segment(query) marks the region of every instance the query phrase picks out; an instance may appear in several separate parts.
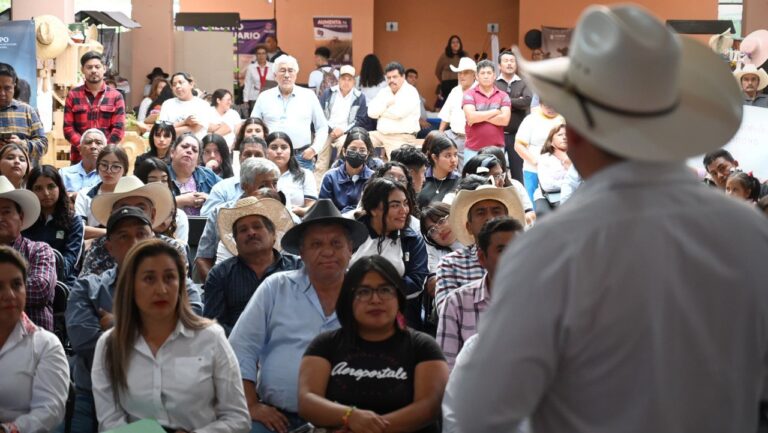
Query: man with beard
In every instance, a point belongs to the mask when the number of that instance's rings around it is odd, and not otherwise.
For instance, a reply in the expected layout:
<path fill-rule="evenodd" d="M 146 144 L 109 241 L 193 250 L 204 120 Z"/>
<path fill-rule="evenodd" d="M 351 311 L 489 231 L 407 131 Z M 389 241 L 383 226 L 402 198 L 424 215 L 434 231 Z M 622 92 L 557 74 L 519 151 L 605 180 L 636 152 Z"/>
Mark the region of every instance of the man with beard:
<path fill-rule="evenodd" d="M 70 161 L 75 164 L 81 160 L 79 151 L 82 133 L 89 129 L 94 128 L 101 130 L 107 137 L 109 144 L 119 144 L 124 135 L 125 111 L 125 104 L 121 93 L 113 87 L 106 85 L 104 79 L 105 67 L 101 53 L 90 51 L 82 56 L 80 61 L 85 83 L 70 90 L 65 103 L 64 112 L 64 135 L 71 145 Z"/>
<path fill-rule="evenodd" d="M 46 153 L 48 144 L 37 110 L 18 98 L 14 98 L 14 93 L 20 82 L 14 69 L 10 64 L 0 63 L 0 146 L 11 143 L 23 146 L 27 151 L 33 164 L 37 165 L 40 158 Z"/>

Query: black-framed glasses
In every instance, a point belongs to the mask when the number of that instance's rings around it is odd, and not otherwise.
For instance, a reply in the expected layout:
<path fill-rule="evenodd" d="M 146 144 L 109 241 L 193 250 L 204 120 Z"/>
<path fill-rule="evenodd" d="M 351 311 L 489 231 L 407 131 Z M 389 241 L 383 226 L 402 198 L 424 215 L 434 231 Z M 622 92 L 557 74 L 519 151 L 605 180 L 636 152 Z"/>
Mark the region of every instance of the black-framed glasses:
<path fill-rule="evenodd" d="M 431 237 L 435 235 L 439 229 L 440 229 L 447 223 L 449 216 L 447 215 L 438 220 L 434 225 L 427 230 L 427 236 Z"/>
<path fill-rule="evenodd" d="M 101 171 L 107 172 L 115 174 L 120 172 L 122 171 L 124 167 L 120 164 L 111 164 L 103 162 L 102 162 L 98 164 L 98 169 Z"/>
<path fill-rule="evenodd" d="M 355 299 L 361 301 L 366 302 L 371 300 L 374 293 L 378 296 L 379 299 L 383 301 L 390 300 L 396 295 L 397 289 L 393 286 L 386 285 L 374 288 L 370 287 L 362 286 L 358 288 L 354 291 L 354 295 Z"/>

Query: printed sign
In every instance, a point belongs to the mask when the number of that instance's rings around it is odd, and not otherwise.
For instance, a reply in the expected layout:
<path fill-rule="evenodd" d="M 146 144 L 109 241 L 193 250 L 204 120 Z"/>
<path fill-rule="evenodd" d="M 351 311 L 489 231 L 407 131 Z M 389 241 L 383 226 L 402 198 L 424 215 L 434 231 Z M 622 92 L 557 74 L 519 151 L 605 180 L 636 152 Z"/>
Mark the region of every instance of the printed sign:
<path fill-rule="evenodd" d="M 28 102 L 31 106 L 36 107 L 37 84 L 36 79 L 36 57 L 35 28 L 33 20 L 19 21 L 0 22 L 0 62 L 10 64 L 15 70 L 18 77 L 18 88 L 23 99 L 25 94 L 30 96 Z"/>
<path fill-rule="evenodd" d="M 323 46 L 329 48 L 331 53 L 330 64 L 337 67 L 341 65 L 352 63 L 352 21 L 351 17 L 313 17 L 315 48 Z"/>

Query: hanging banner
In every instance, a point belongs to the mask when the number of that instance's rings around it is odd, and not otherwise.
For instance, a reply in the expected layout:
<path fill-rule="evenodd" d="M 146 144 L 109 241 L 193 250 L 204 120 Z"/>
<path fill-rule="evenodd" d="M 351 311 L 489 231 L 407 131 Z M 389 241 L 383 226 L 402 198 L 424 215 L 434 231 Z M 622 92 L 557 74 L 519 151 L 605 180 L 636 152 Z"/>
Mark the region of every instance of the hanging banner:
<path fill-rule="evenodd" d="M 248 65 L 256 60 L 254 52 L 257 46 L 264 43 L 267 37 L 276 35 L 276 20 L 241 20 L 239 28 L 236 35 L 237 41 L 236 53 L 238 60 L 238 68 L 237 79 L 241 87 L 243 85 Z"/>
<path fill-rule="evenodd" d="M 542 49 L 545 59 L 561 57 L 567 57 L 573 29 L 569 28 L 542 27 Z"/>
<path fill-rule="evenodd" d="M 37 108 L 36 101 L 37 88 L 36 75 L 36 46 L 34 21 L 12 21 L 0 23 L 0 62 L 10 64 L 15 70 L 18 77 L 17 91 L 22 100 L 29 94 L 28 104 Z"/>
<path fill-rule="evenodd" d="M 313 17 L 315 48 L 323 46 L 329 48 L 331 53 L 330 64 L 337 67 L 341 65 L 352 63 L 352 21 L 351 17 Z"/>

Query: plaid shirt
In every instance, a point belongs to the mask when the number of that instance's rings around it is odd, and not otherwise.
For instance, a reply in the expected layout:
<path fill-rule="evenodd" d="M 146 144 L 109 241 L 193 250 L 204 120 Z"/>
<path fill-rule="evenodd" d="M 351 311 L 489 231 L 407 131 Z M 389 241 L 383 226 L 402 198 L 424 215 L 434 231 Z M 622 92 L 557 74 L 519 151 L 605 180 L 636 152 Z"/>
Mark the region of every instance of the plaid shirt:
<path fill-rule="evenodd" d="M 0 107 L 0 132 L 5 133 L 16 134 L 21 140 L 26 141 L 27 151 L 31 160 L 36 164 L 46 152 L 48 142 L 41 122 L 36 109 L 27 104 L 17 100 L 13 99 L 9 105 L 5 107 Z"/>
<path fill-rule="evenodd" d="M 450 294 L 457 289 L 462 286 L 482 278 L 485 273 L 484 269 L 477 260 L 477 249 L 474 245 L 470 247 L 466 247 L 450 253 L 442 257 L 439 262 L 436 277 L 437 280 L 435 294 L 435 302 L 438 313 L 441 313 L 445 301 Z"/>
<path fill-rule="evenodd" d="M 101 90 L 95 96 L 88 91 L 85 85 L 71 89 L 67 97 L 64 110 L 64 135 L 71 145 L 70 159 L 73 164 L 81 160 L 79 150 L 81 134 L 89 128 L 98 128 L 106 135 L 109 143 L 116 144 L 120 143 L 124 135 L 125 105 L 123 98 L 119 91 L 103 83 Z"/>
<path fill-rule="evenodd" d="M 452 370 L 458 355 L 468 338 L 476 334 L 479 318 L 487 310 L 490 300 L 490 296 L 487 286 L 488 274 L 479 279 L 463 286 L 448 295 L 437 327 L 437 340 L 445 356 L 449 366 Z"/>
<path fill-rule="evenodd" d="M 90 247 L 85 254 L 79 276 L 79 279 L 91 274 L 100 275 L 110 269 L 114 268 L 117 264 L 113 257 L 108 251 L 106 247 L 106 235 L 93 240 Z M 180 254 L 188 268 L 187 257 L 188 257 L 186 247 L 176 239 L 160 234 L 156 234 L 155 237 L 164 241 L 176 249 Z"/>
<path fill-rule="evenodd" d="M 53 318 L 52 303 L 54 298 L 56 279 L 57 281 L 55 258 L 52 248 L 46 243 L 32 241 L 20 235 L 12 244 L 12 248 L 19 252 L 28 262 L 26 289 L 26 305 L 25 312 L 35 324 L 49 331 L 53 332 Z"/>

